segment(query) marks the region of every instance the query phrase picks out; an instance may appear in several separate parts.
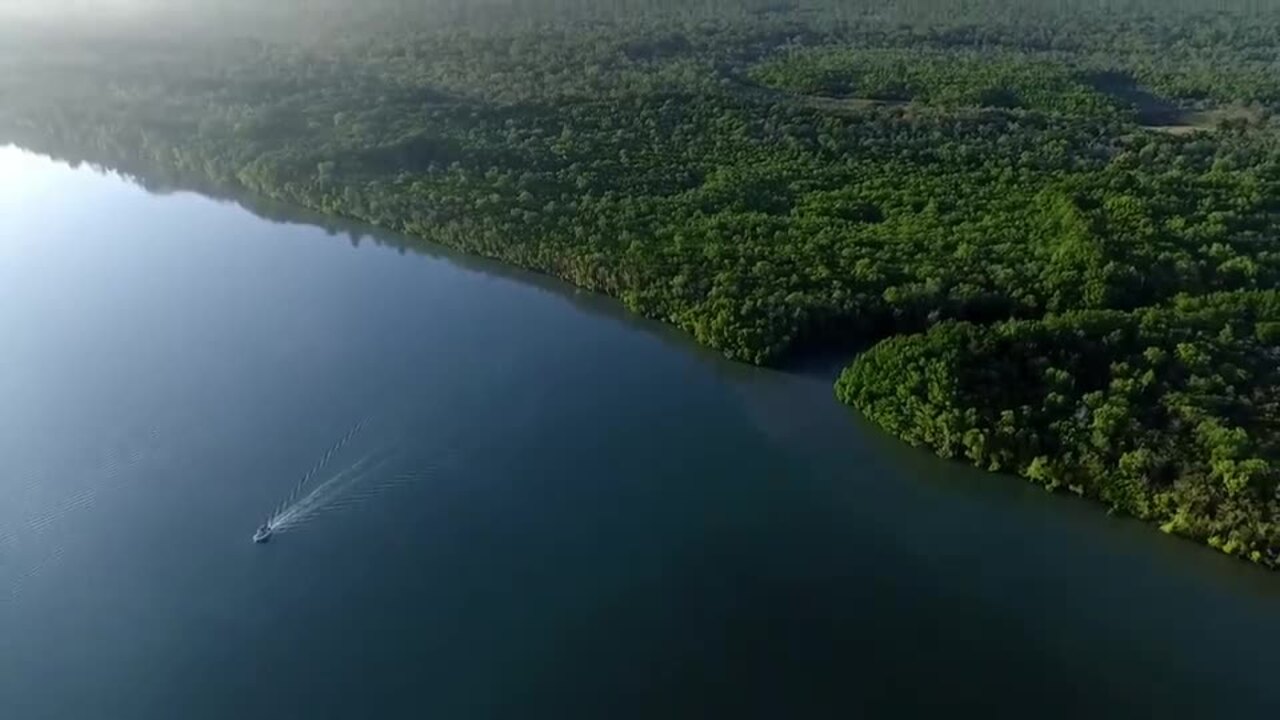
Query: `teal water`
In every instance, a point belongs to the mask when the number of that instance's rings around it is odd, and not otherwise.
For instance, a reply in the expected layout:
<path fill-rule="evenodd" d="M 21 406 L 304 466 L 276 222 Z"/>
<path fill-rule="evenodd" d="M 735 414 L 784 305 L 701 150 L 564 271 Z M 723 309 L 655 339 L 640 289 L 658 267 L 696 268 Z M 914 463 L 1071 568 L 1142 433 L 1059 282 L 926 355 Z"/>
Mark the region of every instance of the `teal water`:
<path fill-rule="evenodd" d="M 258 216 L 235 204 L 183 192 L 154 194 L 123 177 L 4 148 L 0 159 L 0 718 L 589 718 L 914 716 L 929 711 L 1046 717 L 1273 717 L 1280 704 L 1280 578 L 1011 478 L 987 475 L 902 447 L 835 402 L 825 370 L 776 372 L 727 363 L 662 327 L 625 316 L 613 303 L 483 262 L 397 248 L 397 238 Z M 252 545 L 249 535 L 275 507 L 324 487 L 268 545 Z M 298 481 L 359 422 L 359 430 L 295 493 Z"/>

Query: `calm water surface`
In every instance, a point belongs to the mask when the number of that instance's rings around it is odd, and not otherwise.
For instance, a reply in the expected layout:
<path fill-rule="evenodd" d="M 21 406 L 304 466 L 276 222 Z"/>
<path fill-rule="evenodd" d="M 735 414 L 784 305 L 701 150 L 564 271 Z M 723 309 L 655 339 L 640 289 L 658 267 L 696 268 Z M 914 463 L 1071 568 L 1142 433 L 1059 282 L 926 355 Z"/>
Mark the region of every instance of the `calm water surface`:
<path fill-rule="evenodd" d="M 806 717 L 910 716 L 927 710 L 1044 717 L 1273 717 L 1280 708 L 1280 578 L 1012 479 L 985 475 L 899 446 L 836 404 L 824 373 L 777 373 L 726 363 L 663 328 L 625 317 L 612 303 L 476 261 L 399 250 L 389 241 L 257 216 L 239 206 L 188 193 L 153 194 L 123 178 L 0 149 L 0 716 L 4 719 Z M 264 516 L 293 497 L 293 521 L 268 546 L 249 542 Z"/>

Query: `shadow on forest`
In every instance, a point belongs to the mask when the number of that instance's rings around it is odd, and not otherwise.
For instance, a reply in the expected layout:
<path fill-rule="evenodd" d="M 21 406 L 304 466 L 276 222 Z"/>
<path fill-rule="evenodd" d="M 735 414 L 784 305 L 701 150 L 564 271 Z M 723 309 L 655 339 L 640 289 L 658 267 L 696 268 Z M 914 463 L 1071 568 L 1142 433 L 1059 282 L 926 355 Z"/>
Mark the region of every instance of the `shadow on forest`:
<path fill-rule="evenodd" d="M 1136 119 L 1140 125 L 1159 127 L 1195 127 L 1195 114 L 1180 107 L 1172 101 L 1160 97 L 1138 85 L 1137 81 L 1127 74 L 1118 72 L 1100 72 L 1088 76 L 1087 80 L 1094 89 L 1133 106 L 1137 113 Z"/>

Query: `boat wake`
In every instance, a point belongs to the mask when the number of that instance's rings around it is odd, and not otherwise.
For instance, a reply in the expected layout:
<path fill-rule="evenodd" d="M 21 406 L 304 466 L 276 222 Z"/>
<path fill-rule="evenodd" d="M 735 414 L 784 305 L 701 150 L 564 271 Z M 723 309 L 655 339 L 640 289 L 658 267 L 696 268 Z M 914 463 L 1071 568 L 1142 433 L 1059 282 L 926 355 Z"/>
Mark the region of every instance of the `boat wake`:
<path fill-rule="evenodd" d="M 385 468 L 390 458 L 370 454 L 362 457 L 350 465 L 327 478 L 308 493 L 280 510 L 269 519 L 266 525 L 274 533 L 281 533 L 304 525 L 328 510 L 336 509 L 344 505 L 338 502 L 346 497 L 358 484 Z"/>
<path fill-rule="evenodd" d="M 59 564 L 65 553 L 66 532 L 114 490 L 140 475 L 153 470 L 165 459 L 165 443 L 159 426 L 153 425 L 135 432 L 128 433 L 63 470 L 47 467 L 11 478 L 16 483 L 0 504 L 0 605 L 16 603 L 28 585 L 45 572 Z"/>
<path fill-rule="evenodd" d="M 391 472 L 399 456 L 393 447 L 370 451 L 344 467 L 326 476 L 325 471 L 333 458 L 338 457 L 365 425 L 362 420 L 323 455 L 316 465 L 303 476 L 287 497 L 256 531 L 253 536 L 254 543 L 266 543 L 274 536 L 296 530 L 309 524 L 322 516 L 351 508 L 400 486 L 429 476 L 431 472 L 421 473 Z"/>

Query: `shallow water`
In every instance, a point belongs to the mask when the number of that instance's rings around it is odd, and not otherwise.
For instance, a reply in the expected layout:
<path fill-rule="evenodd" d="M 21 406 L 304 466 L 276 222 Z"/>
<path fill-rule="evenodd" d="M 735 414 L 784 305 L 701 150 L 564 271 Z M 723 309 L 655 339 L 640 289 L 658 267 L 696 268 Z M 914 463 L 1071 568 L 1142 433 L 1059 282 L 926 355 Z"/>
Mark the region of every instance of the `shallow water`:
<path fill-rule="evenodd" d="M 480 261 L 396 248 L 399 241 L 262 218 L 234 204 L 187 193 L 152 194 L 120 176 L 0 149 L 0 718 L 798 717 L 901 716 L 936 709 L 1045 717 L 1265 717 L 1280 706 L 1280 578 L 1011 478 L 982 474 L 900 446 L 835 402 L 825 373 L 778 373 L 725 362 L 667 329 L 626 316 L 611 302 Z M 326 487 L 304 518 L 262 546 L 249 542 L 254 529 L 286 499 Z M 363 427 L 294 495 L 299 480 L 360 420 Z"/>

